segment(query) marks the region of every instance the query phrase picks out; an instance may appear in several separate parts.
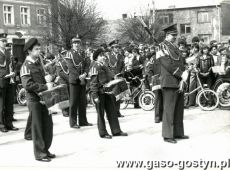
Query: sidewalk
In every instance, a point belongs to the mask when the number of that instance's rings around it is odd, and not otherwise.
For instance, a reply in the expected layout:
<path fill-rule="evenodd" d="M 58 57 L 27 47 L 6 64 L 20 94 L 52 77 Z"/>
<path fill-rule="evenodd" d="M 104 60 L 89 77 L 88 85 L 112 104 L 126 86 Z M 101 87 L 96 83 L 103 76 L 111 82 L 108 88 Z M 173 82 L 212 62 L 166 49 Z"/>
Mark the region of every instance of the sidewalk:
<path fill-rule="evenodd" d="M 185 134 L 190 136 L 190 140 L 181 140 L 176 144 L 164 143 L 161 134 L 161 124 L 154 124 L 154 111 L 147 112 L 140 109 L 127 109 L 122 111 L 125 117 L 119 119 L 122 130 L 129 133 L 129 137 L 114 137 L 111 140 L 101 139 L 98 134 L 96 123 L 96 113 L 94 107 L 89 107 L 87 110 L 89 122 L 95 125 L 91 127 L 83 127 L 79 130 L 69 128 L 68 119 L 59 114 L 53 116 L 54 128 L 54 136 L 52 145 L 50 151 L 56 154 L 57 158 L 48 163 L 36 161 L 34 159 L 32 142 L 24 140 L 23 135 L 28 115 L 27 107 L 15 106 L 15 117 L 19 120 L 13 124 L 21 129 L 16 132 L 0 133 L 0 169 L 5 170 L 12 169 L 19 170 L 55 169 L 79 169 L 77 170 L 86 169 L 90 170 L 101 169 L 117 169 L 116 161 L 126 161 L 133 160 L 135 161 L 172 160 L 176 161 L 181 160 L 197 161 L 201 160 L 221 160 L 225 161 L 229 158 L 230 148 L 230 110 L 217 110 L 210 112 L 202 111 L 198 108 L 192 108 L 189 110 L 185 110 L 185 118 L 184 122 L 185 128 Z M 109 127 L 107 126 L 109 132 Z"/>

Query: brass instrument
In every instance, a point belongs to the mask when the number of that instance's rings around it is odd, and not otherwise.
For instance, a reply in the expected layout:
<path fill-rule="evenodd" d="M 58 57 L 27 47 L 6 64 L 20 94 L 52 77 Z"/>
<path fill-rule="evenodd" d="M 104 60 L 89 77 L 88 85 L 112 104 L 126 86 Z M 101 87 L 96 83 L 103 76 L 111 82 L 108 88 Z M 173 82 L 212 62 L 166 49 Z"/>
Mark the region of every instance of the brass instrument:
<path fill-rule="evenodd" d="M 86 83 L 86 82 L 85 78 L 81 79 L 80 80 L 80 85 L 85 85 Z M 82 62 L 80 66 L 81 68 L 81 74 L 83 74 L 83 67 Z"/>
<path fill-rule="evenodd" d="M 9 66 L 10 76 L 12 73 L 12 76 L 10 78 L 10 84 L 14 84 L 15 82 L 14 77 L 15 75 L 13 66 L 14 60 L 14 58 L 12 54 L 11 54 L 10 58 L 10 62 Z"/>

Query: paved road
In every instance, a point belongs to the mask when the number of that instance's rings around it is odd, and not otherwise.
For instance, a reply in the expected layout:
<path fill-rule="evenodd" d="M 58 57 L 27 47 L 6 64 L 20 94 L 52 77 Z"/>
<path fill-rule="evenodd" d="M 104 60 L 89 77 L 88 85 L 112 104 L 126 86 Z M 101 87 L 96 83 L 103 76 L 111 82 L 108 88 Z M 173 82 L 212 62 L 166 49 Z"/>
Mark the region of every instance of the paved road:
<path fill-rule="evenodd" d="M 164 143 L 161 137 L 161 124 L 155 124 L 153 119 L 154 115 L 153 111 L 147 112 L 140 109 L 135 109 L 129 108 L 121 112 L 126 116 L 119 119 L 122 130 L 129 133 L 129 137 L 114 137 L 110 140 L 99 138 L 98 132 L 96 126 L 96 113 L 93 107 L 88 107 L 88 118 L 89 122 L 95 125 L 92 127 L 84 127 L 78 130 L 69 128 L 68 119 L 59 114 L 53 116 L 54 128 L 54 137 L 52 146 L 50 151 L 58 157 L 49 163 L 34 161 L 32 141 L 24 141 L 23 137 L 28 111 L 26 107 L 16 106 L 15 108 L 17 121 L 14 126 L 21 128 L 18 132 L 0 133 L 0 170 L 17 169 L 15 170 L 44 169 L 85 169 L 89 170 L 102 169 L 117 169 L 117 165 L 116 161 L 127 161 L 131 160 L 136 161 L 152 161 L 156 160 L 165 161 L 171 160 L 173 161 L 186 160 L 202 161 L 211 160 L 224 161 L 230 158 L 230 110 L 217 110 L 210 112 L 202 111 L 198 108 L 192 108 L 185 111 L 185 118 L 184 122 L 185 128 L 185 133 L 190 136 L 190 140 L 181 140 L 176 144 Z M 170 168 L 174 170 L 179 168 Z"/>

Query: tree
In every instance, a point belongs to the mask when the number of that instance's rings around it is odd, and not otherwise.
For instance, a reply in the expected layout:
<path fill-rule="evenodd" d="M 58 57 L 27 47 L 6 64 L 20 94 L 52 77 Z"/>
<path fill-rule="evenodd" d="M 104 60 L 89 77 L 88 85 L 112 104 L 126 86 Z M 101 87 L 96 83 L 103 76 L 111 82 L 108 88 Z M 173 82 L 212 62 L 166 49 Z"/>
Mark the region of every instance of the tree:
<path fill-rule="evenodd" d="M 133 41 L 139 43 L 153 43 L 153 37 L 157 42 L 161 42 L 163 40 L 164 36 L 164 35 L 161 31 L 161 25 L 159 21 L 159 18 L 153 9 L 151 10 L 146 10 L 141 9 L 141 14 L 138 16 L 131 16 L 130 18 L 126 18 L 120 21 L 117 31 L 118 32 L 120 33 L 119 38 L 123 41 Z M 147 26 L 146 28 L 151 32 L 152 36 L 148 33 L 143 25 L 140 21 L 141 19 Z"/>
<path fill-rule="evenodd" d="M 101 16 L 99 12 L 97 11 L 96 4 L 91 1 L 87 0 L 63 0 L 59 2 L 59 0 L 53 1 L 55 0 L 49 0 L 52 5 L 50 13 L 48 15 L 48 21 L 52 26 L 52 32 L 48 32 L 46 38 L 50 42 L 56 45 L 60 45 L 65 47 L 70 48 L 70 44 L 71 38 L 77 35 L 81 38 L 83 42 L 89 41 L 87 42 L 93 43 L 97 38 L 103 32 L 104 26 L 106 22 Z"/>

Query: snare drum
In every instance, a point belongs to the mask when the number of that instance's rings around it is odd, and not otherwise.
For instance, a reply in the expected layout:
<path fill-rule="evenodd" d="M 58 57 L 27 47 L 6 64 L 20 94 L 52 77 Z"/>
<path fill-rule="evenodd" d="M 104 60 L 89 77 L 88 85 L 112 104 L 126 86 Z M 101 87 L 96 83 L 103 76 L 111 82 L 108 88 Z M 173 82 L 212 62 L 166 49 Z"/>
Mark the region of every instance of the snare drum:
<path fill-rule="evenodd" d="M 64 109 L 69 107 L 69 98 L 68 89 L 66 84 L 61 84 L 51 89 L 40 93 L 41 102 L 42 101 L 43 101 L 49 110 L 58 112 L 63 110 Z"/>
<path fill-rule="evenodd" d="M 113 80 L 103 86 L 104 92 L 108 94 L 114 95 L 116 97 L 116 101 L 120 100 L 121 99 L 125 96 L 130 94 L 130 91 L 126 82 L 124 79 L 116 79 L 114 80 Z"/>

